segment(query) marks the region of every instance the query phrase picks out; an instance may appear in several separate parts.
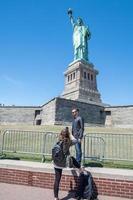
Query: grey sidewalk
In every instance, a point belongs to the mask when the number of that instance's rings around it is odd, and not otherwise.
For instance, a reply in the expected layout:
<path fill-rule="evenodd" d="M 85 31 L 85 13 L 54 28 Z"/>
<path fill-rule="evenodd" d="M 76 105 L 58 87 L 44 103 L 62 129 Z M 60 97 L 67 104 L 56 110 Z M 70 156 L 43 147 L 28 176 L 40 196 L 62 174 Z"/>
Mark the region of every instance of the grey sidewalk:
<path fill-rule="evenodd" d="M 0 183 L 0 200 L 54 200 L 53 195 L 53 191 L 49 189 L 46 189 L 34 187 L 20 185 L 8 184 L 4 183 Z M 68 193 L 63 191 L 60 191 L 59 194 L 60 200 L 70 200 L 68 199 L 75 200 L 69 195 L 68 197 Z M 128 200 L 130 199 L 123 198 L 111 197 L 103 196 L 99 196 L 99 200 Z"/>

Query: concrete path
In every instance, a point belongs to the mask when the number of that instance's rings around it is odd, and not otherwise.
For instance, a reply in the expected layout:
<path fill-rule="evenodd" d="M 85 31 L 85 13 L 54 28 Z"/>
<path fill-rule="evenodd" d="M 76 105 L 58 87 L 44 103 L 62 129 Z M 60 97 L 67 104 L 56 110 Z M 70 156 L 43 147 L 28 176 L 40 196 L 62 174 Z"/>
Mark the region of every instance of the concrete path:
<path fill-rule="evenodd" d="M 8 184 L 4 183 L 0 183 L 0 200 L 54 200 L 53 195 L 53 191 L 49 189 L 46 189 L 34 187 L 20 185 Z M 61 190 L 59 194 L 60 200 L 72 200 L 76 199 L 71 196 L 73 196 L 71 193 L 71 195 L 66 192 L 62 191 Z M 130 199 L 123 198 L 111 197 L 103 196 L 99 196 L 98 199 L 101 200 L 128 200 Z"/>

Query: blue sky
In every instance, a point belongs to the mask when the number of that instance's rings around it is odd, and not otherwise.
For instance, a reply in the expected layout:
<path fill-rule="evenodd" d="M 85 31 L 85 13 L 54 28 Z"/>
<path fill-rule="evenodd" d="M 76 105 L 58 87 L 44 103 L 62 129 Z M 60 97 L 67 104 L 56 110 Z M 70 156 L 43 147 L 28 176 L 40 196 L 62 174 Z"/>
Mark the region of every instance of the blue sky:
<path fill-rule="evenodd" d="M 67 13 L 67 10 L 70 6 L 73 10 L 73 14 L 75 19 L 80 15 L 83 19 L 85 24 L 89 26 L 92 36 L 89 42 L 89 60 L 94 64 L 96 69 L 99 70 L 99 74 L 97 78 L 98 86 L 103 102 L 113 105 L 133 105 L 133 0 L 46 0 L 1 0 L 0 3 L 0 103 L 7 105 L 42 105 L 52 98 L 61 94 L 64 88 L 64 77 L 63 73 L 66 69 L 69 63 L 73 62 L 72 29 Z"/>

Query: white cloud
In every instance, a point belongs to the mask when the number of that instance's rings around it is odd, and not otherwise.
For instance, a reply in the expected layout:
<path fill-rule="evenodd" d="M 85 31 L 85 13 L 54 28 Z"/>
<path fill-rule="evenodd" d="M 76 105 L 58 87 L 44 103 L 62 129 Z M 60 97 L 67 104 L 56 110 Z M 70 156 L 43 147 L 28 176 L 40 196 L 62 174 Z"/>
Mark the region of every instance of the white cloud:
<path fill-rule="evenodd" d="M 5 79 L 3 80 L 13 85 L 21 85 L 23 83 L 19 80 L 17 80 L 7 75 L 3 75 L 2 78 L 3 79 Z"/>

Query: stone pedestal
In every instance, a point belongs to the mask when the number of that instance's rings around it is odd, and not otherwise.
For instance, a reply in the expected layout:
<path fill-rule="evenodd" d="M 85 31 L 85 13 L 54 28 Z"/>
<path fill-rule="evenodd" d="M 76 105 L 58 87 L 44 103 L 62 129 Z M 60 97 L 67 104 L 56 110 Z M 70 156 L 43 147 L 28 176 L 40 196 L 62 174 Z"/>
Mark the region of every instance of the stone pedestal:
<path fill-rule="evenodd" d="M 93 103 L 102 103 L 101 101 L 100 94 L 97 88 L 97 82 L 96 77 L 98 73 L 98 71 L 94 69 L 94 65 L 83 60 L 76 60 L 70 64 L 64 74 L 65 76 L 65 87 L 63 92 L 62 97 L 67 99 L 76 100 L 88 103 L 92 102 Z"/>

